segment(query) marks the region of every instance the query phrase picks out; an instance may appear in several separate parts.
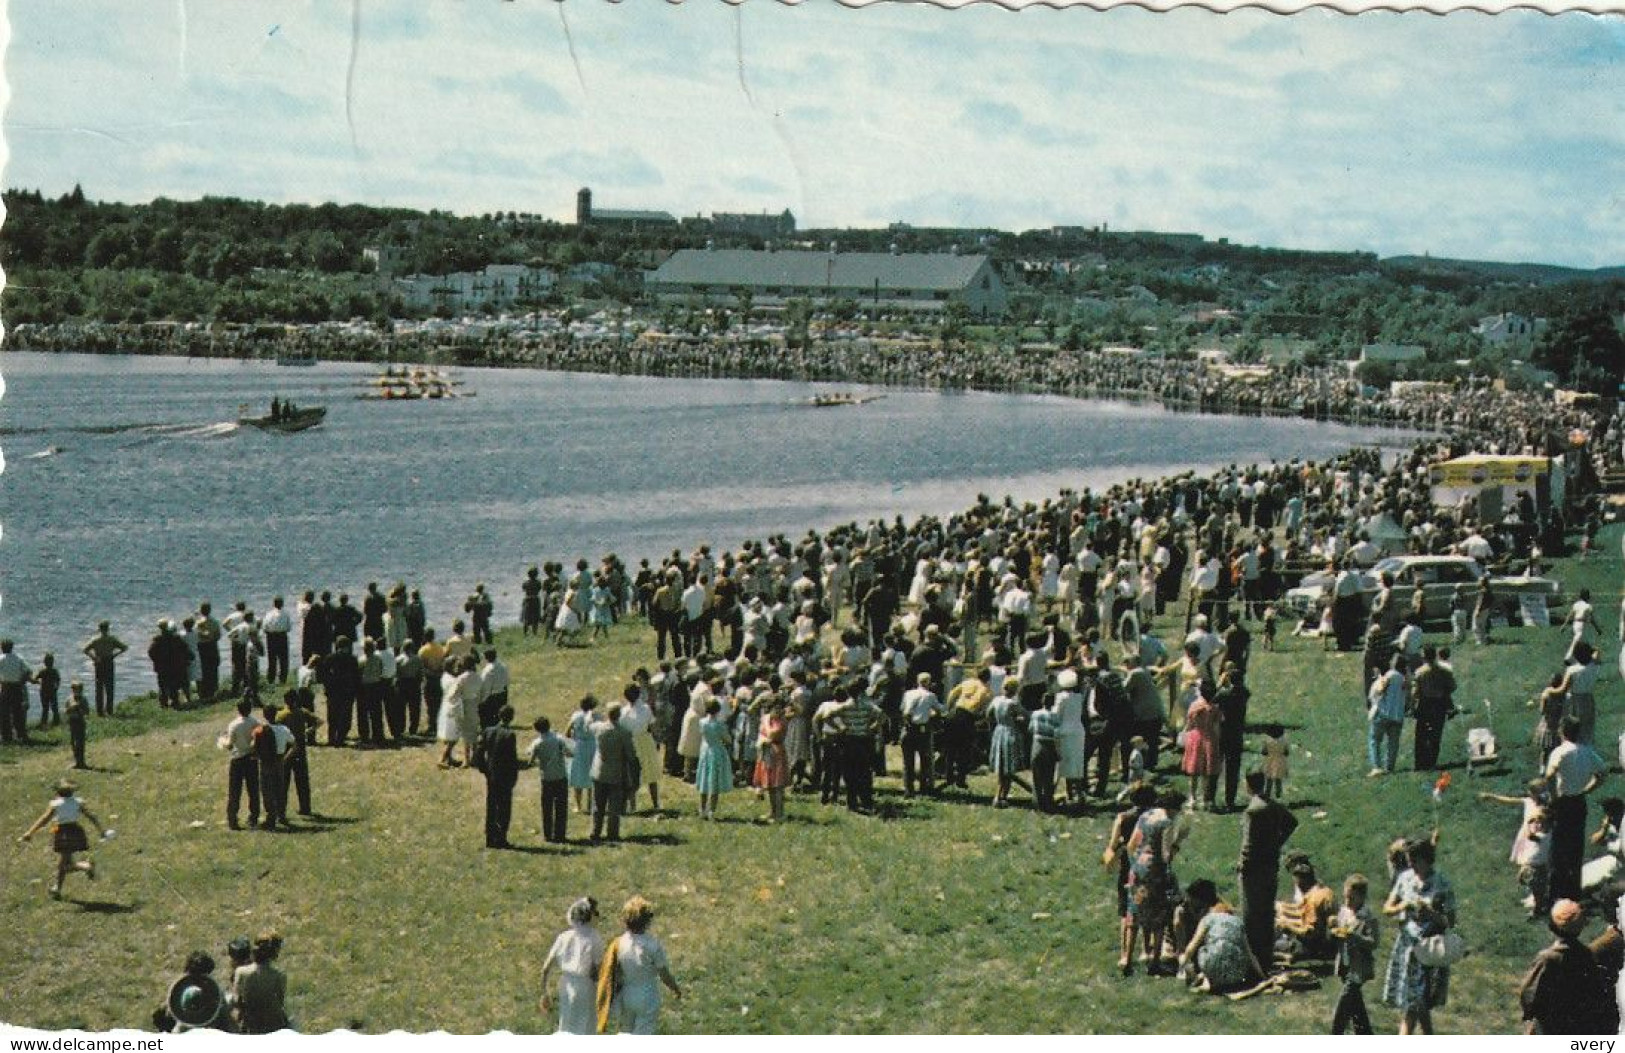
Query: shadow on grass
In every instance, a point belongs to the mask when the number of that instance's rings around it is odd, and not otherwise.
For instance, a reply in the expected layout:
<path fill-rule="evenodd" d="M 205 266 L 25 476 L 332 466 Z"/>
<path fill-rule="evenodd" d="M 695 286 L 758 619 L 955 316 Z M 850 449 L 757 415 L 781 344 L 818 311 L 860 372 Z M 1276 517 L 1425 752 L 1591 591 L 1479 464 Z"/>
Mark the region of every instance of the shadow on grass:
<path fill-rule="evenodd" d="M 584 849 L 558 845 L 529 845 L 511 844 L 504 850 L 527 855 L 556 856 L 574 856 L 583 854 Z"/>
<path fill-rule="evenodd" d="M 683 839 L 674 834 L 668 833 L 642 833 L 638 834 L 623 835 L 621 839 L 624 843 L 643 845 L 675 846 L 685 843 Z"/>
<path fill-rule="evenodd" d="M 338 816 L 332 816 L 319 813 L 313 813 L 309 815 L 299 817 L 310 823 L 323 824 L 352 824 L 360 821 L 358 817 Z"/>
<path fill-rule="evenodd" d="M 83 900 L 73 899 L 68 901 L 79 908 L 81 912 L 93 914 L 132 914 L 139 910 L 139 903 L 124 904 L 111 901 Z"/>
<path fill-rule="evenodd" d="M 1287 808 L 1295 810 L 1323 808 L 1326 803 L 1318 799 L 1306 798 L 1285 803 Z"/>

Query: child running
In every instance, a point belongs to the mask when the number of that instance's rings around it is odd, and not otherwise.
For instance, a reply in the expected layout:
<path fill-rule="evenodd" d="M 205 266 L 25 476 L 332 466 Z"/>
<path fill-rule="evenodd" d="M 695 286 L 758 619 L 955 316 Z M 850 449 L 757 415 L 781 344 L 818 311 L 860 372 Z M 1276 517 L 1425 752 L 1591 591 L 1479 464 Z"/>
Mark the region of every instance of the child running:
<path fill-rule="evenodd" d="M 24 844 L 48 823 L 52 823 L 53 849 L 58 855 L 58 865 L 55 880 L 48 891 L 52 899 L 61 899 L 64 879 L 68 873 L 76 870 L 85 873 L 88 879 L 94 880 L 96 871 L 94 861 L 88 858 L 76 862 L 73 857 L 77 852 L 89 853 L 90 845 L 79 819 L 83 817 L 93 823 L 105 839 L 107 830 L 76 795 L 75 783 L 64 781 L 56 785 L 56 794 L 43 813 L 18 840 Z"/>

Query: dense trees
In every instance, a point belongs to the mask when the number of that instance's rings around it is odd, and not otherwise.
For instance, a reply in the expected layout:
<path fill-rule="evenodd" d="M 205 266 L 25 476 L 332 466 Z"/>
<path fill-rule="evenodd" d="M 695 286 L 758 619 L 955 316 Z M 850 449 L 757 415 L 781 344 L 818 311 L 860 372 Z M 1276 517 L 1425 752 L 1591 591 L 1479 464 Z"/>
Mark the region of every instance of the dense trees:
<path fill-rule="evenodd" d="M 1277 357 L 1284 346 L 1321 360 L 1354 359 L 1367 342 L 1419 344 L 1428 360 L 1398 372 L 1415 377 L 1453 371 L 1504 372 L 1511 359 L 1533 359 L 1567 382 L 1611 392 L 1625 357 L 1618 324 L 1625 307 L 1625 275 L 1566 272 L 1560 268 L 1409 258 L 1381 262 L 1369 253 L 1323 253 L 1251 247 L 1194 238 L 1073 228 L 1023 232 L 898 227 L 881 230 L 817 230 L 798 233 L 796 244 L 845 251 L 990 253 L 1011 286 L 1010 314 L 990 338 L 1010 343 L 1037 338 L 1073 348 L 1125 344 L 1179 353 L 1218 344 L 1243 361 Z M 158 320 L 302 322 L 358 317 L 379 320 L 408 313 L 375 279 L 364 248 L 386 246 L 401 273 L 444 274 L 502 262 L 568 268 L 587 261 L 614 264 L 620 271 L 580 290 L 586 298 L 631 303 L 643 298 L 638 273 L 674 247 L 697 247 L 716 235 L 687 228 L 640 234 L 562 224 L 526 213 L 498 212 L 475 217 L 358 205 L 272 205 L 222 196 L 182 202 L 161 198 L 143 205 L 90 201 L 79 188 L 55 199 L 24 190 L 6 191 L 0 258 L 10 280 L 2 305 L 8 323 L 89 320 L 112 322 Z M 1503 312 L 1551 319 L 1543 339 L 1491 348 L 1470 330 L 1478 318 Z M 810 304 L 785 312 L 796 338 L 804 341 Z M 942 318 L 938 336 L 952 341 L 966 337 L 965 319 Z M 743 323 L 762 314 L 762 305 L 737 297 L 731 314 Z M 822 308 L 845 321 L 864 313 L 861 302 L 845 301 Z M 717 239 L 744 246 L 750 239 Z"/>

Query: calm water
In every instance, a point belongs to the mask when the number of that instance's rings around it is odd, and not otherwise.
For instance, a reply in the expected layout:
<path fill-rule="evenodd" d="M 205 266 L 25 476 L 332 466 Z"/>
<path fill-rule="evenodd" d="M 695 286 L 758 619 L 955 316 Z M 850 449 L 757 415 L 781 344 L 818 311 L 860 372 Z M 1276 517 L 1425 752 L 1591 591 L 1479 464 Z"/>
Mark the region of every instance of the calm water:
<path fill-rule="evenodd" d="M 32 665 L 49 648 L 70 675 L 83 669 L 77 649 L 104 616 L 136 653 L 122 664 L 121 694 L 150 687 L 144 645 L 158 616 L 190 613 L 205 598 L 221 612 L 240 597 L 262 611 L 277 592 L 293 600 L 307 586 L 360 593 L 366 582 L 403 580 L 422 588 L 432 624 L 444 626 L 477 580 L 489 583 L 501 622 L 517 621 L 519 580 L 528 565 L 617 551 L 629 562 L 705 542 L 728 548 L 746 539 L 886 515 L 948 514 L 969 506 L 978 492 L 1039 500 L 1060 490 L 1194 467 L 1333 454 L 1359 442 L 1396 441 L 1397 434 L 1300 421 L 1179 415 L 1148 407 L 1025 396 L 898 392 L 861 407 L 814 409 L 792 404 L 830 386 L 766 381 L 700 381 L 468 369 L 457 372 L 478 397 L 444 402 L 390 403 L 355 400 L 369 367 L 334 363 L 303 369 L 218 361 L 9 353 L 0 357 L 6 388 L 0 411 L 5 470 L 0 479 L 0 627 Z M 330 408 L 323 427 L 290 437 L 235 426 L 241 405 L 262 413 L 273 395 Z"/>

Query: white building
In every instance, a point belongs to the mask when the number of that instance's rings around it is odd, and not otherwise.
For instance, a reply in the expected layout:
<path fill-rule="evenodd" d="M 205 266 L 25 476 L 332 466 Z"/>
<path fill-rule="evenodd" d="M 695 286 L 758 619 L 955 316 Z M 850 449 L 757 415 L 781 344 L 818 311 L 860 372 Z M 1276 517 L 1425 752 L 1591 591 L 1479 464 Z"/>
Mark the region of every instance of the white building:
<path fill-rule="evenodd" d="M 549 269 L 516 264 L 492 264 L 478 272 L 457 272 L 445 275 L 412 275 L 396 279 L 387 287 L 410 307 L 433 310 L 444 307 L 455 312 L 506 308 L 519 301 L 537 299 L 548 294 L 556 284 L 556 275 Z"/>
<path fill-rule="evenodd" d="M 1543 318 L 1532 319 L 1517 313 L 1506 312 L 1483 317 L 1471 328 L 1473 333 L 1480 336 L 1488 345 L 1502 347 L 1512 343 L 1528 343 L 1543 333 L 1547 326 L 1547 320 Z"/>

